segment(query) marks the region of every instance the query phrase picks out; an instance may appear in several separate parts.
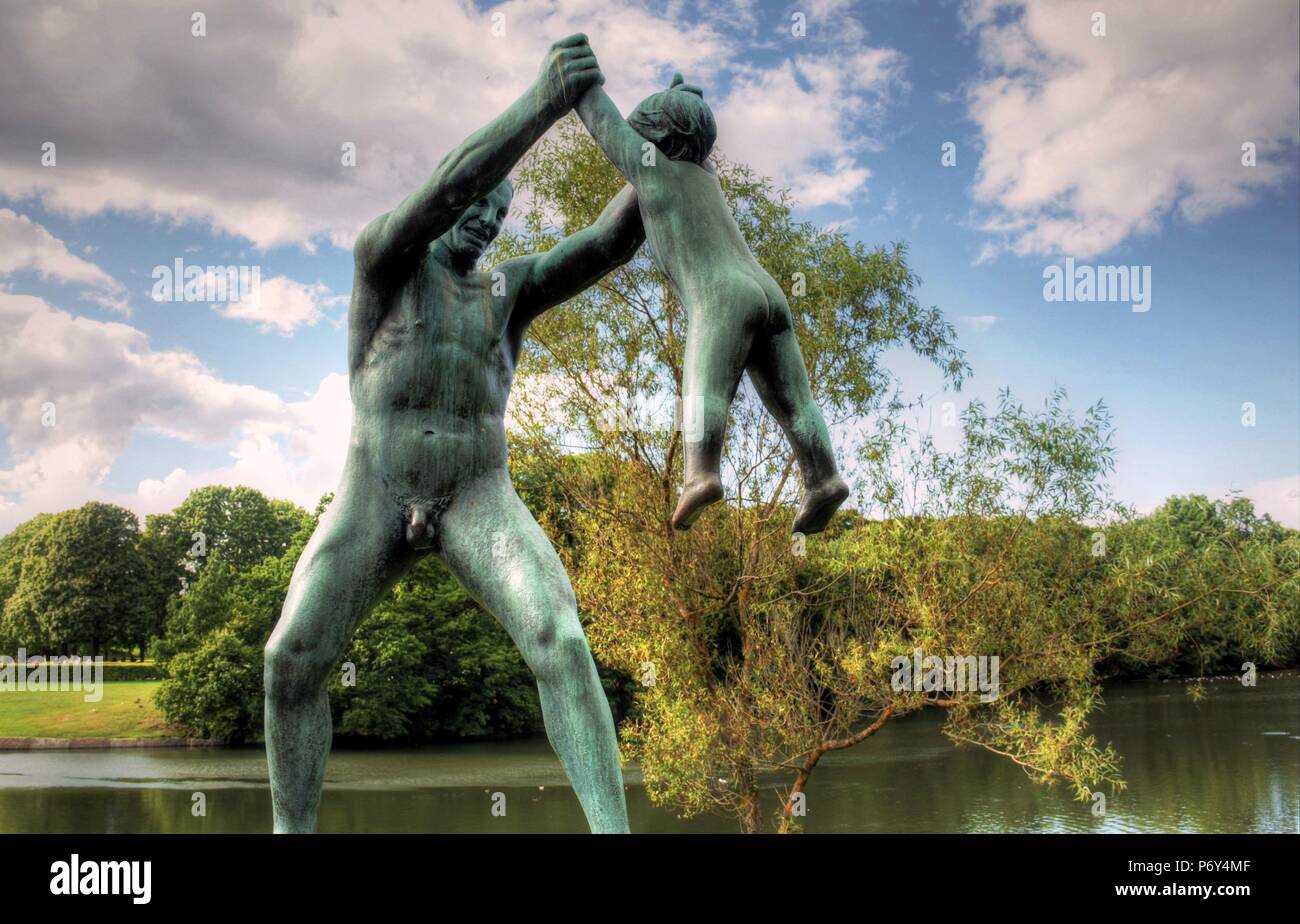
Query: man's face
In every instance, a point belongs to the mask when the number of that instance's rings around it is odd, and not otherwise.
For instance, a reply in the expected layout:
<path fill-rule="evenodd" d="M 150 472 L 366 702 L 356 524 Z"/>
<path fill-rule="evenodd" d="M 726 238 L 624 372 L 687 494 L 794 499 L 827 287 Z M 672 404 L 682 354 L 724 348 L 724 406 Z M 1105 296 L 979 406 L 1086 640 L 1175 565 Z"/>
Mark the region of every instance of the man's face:
<path fill-rule="evenodd" d="M 477 260 L 499 233 L 508 212 L 511 196 L 510 186 L 503 183 L 490 194 L 468 207 L 446 235 L 447 245 L 451 251 L 459 255 Z"/>

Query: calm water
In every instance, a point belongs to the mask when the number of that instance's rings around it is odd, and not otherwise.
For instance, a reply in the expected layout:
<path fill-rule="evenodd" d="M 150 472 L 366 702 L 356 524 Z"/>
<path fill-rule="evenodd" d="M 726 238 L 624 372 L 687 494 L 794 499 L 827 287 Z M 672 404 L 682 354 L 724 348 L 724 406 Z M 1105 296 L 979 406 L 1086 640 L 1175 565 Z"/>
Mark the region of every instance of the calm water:
<path fill-rule="evenodd" d="M 1105 818 L 1094 818 L 1088 804 L 1073 801 L 1065 789 L 1036 787 L 1009 761 L 981 750 L 955 747 L 939 733 L 940 715 L 918 715 L 891 723 L 864 745 L 825 758 L 809 785 L 807 828 L 810 832 L 1300 832 L 1300 673 L 1261 677 L 1255 690 L 1225 680 L 1207 685 L 1208 698 L 1195 704 L 1179 682 L 1112 685 L 1094 725 L 1099 742 L 1111 741 L 1123 757 L 1128 790 L 1109 797 Z M 0 753 L 0 832 L 260 832 L 270 829 L 264 753 L 254 749 L 223 749 Z M 585 832 L 581 810 L 545 740 L 378 751 L 339 751 L 331 756 L 321 814 L 322 832 Z M 717 818 L 682 820 L 650 804 L 634 768 L 626 773 L 632 829 L 637 832 L 732 832 L 735 823 Z M 506 817 L 491 816 L 492 792 L 506 793 Z M 192 816 L 192 793 L 206 794 L 207 817 Z"/>

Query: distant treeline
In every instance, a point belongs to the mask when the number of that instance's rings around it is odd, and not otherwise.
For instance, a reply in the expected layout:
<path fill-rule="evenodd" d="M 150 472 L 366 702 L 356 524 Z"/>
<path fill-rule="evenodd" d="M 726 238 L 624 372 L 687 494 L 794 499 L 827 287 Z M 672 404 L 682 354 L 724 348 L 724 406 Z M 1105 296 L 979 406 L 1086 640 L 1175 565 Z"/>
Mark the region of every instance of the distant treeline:
<path fill-rule="evenodd" d="M 262 716 L 262 650 L 280 611 L 294 567 L 328 498 L 312 513 L 245 487 L 212 486 L 197 490 L 170 514 L 148 516 L 142 531 L 130 510 L 99 503 L 31 519 L 0 540 L 0 639 L 6 652 L 152 655 L 167 677 L 157 699 L 167 718 L 198 736 L 240 741 L 260 736 Z M 539 727 L 540 715 L 533 679 L 505 632 L 468 596 L 436 558 L 430 555 L 389 593 L 359 629 L 342 661 L 356 669 L 336 672 L 329 689 L 338 733 L 372 739 L 423 740 L 521 734 Z M 1064 564 L 1084 547 L 1098 562 L 1097 581 L 1105 556 L 1155 552 L 1204 569 L 1207 583 L 1222 563 L 1211 551 L 1225 529 L 1249 533 L 1252 555 L 1280 556 L 1300 549 L 1300 535 L 1254 513 L 1248 501 L 1212 502 L 1202 497 L 1172 498 L 1157 512 L 1102 531 L 1050 518 L 1030 525 L 1032 556 L 1025 556 L 1001 579 L 1038 584 L 1081 579 L 1078 566 Z M 1144 633 L 1142 651 L 1117 650 L 1101 668 L 1105 676 L 1194 676 L 1239 671 L 1244 661 L 1300 663 L 1300 632 L 1293 617 L 1269 652 L 1259 652 L 1261 602 L 1251 595 L 1215 601 L 1215 608 L 1157 652 L 1159 638 Z M 873 541 L 871 535 L 892 525 L 849 516 L 823 540 L 841 546 Z M 602 671 L 617 714 L 629 711 L 638 681 L 624 672 Z M 717 625 L 716 645 L 728 648 L 726 604 L 705 618 Z M 572 549 L 573 535 L 562 537 L 570 560 L 594 561 L 601 549 Z M 930 533 L 939 544 L 946 525 L 937 521 L 927 530 L 910 525 L 916 546 Z M 525 496 L 535 506 L 548 503 L 535 478 Z M 557 510 L 535 510 L 542 522 L 555 522 Z M 1061 586 L 1060 593 L 1083 597 L 1087 588 Z M 835 557 L 811 558 L 810 568 Z"/>

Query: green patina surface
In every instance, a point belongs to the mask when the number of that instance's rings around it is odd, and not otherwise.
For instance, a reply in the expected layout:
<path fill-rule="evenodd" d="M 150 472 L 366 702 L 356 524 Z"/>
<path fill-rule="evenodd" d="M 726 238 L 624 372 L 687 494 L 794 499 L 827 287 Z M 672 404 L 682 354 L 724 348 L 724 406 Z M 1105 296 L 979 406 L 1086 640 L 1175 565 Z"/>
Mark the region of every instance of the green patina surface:
<path fill-rule="evenodd" d="M 685 83 L 678 73 L 669 88 L 642 101 L 626 122 L 601 87 L 592 88 L 577 105 L 577 112 L 598 144 L 635 190 L 652 256 L 686 309 L 689 319 L 682 387 L 685 482 L 672 523 L 687 529 L 705 506 L 722 499 L 720 465 L 728 413 L 742 375 L 747 372 L 765 407 L 781 426 L 799 464 L 805 488 L 804 501 L 793 523 L 794 532 L 808 534 L 822 531 L 849 492 L 839 476 L 826 423 L 813 398 L 796 334 L 791 309 L 783 290 L 755 259 L 727 206 L 720 184 L 707 159 L 716 138 L 715 120 L 699 89 Z"/>
<path fill-rule="evenodd" d="M 422 555 L 439 554 L 464 586 L 504 625 L 535 675 L 548 734 L 595 832 L 627 831 L 623 784 L 613 720 L 580 624 L 571 585 L 558 556 L 517 495 L 508 477 L 504 413 L 524 333 L 533 318 L 582 290 L 631 257 L 644 238 L 633 191 L 627 188 L 612 200 L 597 222 L 543 254 L 509 260 L 488 274 L 478 270 L 478 259 L 500 230 L 512 196 L 506 175 L 535 141 L 589 89 L 603 80 L 585 36 L 574 35 L 551 46 L 535 84 L 508 109 L 446 156 L 423 186 L 365 228 L 355 246 L 355 275 L 349 315 L 349 370 L 354 415 L 349 456 L 334 500 L 297 565 L 280 619 L 267 646 L 265 725 L 276 831 L 314 831 L 332 732 L 325 681 L 355 629 L 381 594 Z"/>

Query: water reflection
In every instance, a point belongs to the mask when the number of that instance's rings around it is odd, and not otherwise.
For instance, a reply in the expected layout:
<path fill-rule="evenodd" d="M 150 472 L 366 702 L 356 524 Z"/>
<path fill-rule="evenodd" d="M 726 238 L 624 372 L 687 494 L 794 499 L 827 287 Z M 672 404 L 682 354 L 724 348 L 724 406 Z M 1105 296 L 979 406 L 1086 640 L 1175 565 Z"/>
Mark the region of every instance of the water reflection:
<path fill-rule="evenodd" d="M 1099 741 L 1110 740 L 1123 757 L 1128 790 L 1108 797 L 1105 817 L 1093 817 L 1090 803 L 1075 802 L 1067 789 L 1037 787 L 1011 762 L 973 747 L 956 748 L 938 733 L 941 716 L 927 713 L 892 723 L 860 748 L 827 756 L 809 785 L 807 829 L 811 832 L 1300 832 L 1300 673 L 1262 678 L 1254 690 L 1224 681 L 1209 685 L 1207 699 L 1195 704 L 1179 682 L 1113 685 L 1094 724 Z M 260 832 L 270 829 L 264 752 L 251 748 L 0 753 L 0 832 Z M 331 757 L 320 821 L 323 832 L 574 833 L 585 831 L 580 808 L 545 740 L 398 750 L 338 751 Z M 652 833 L 734 831 L 734 822 L 716 818 L 682 820 L 650 804 L 635 769 L 627 773 L 629 809 L 633 831 Z M 492 792 L 506 794 L 506 816 L 492 817 Z M 206 794 L 206 817 L 191 814 L 193 792 Z M 779 806 L 775 788 L 768 795 L 772 813 Z"/>

